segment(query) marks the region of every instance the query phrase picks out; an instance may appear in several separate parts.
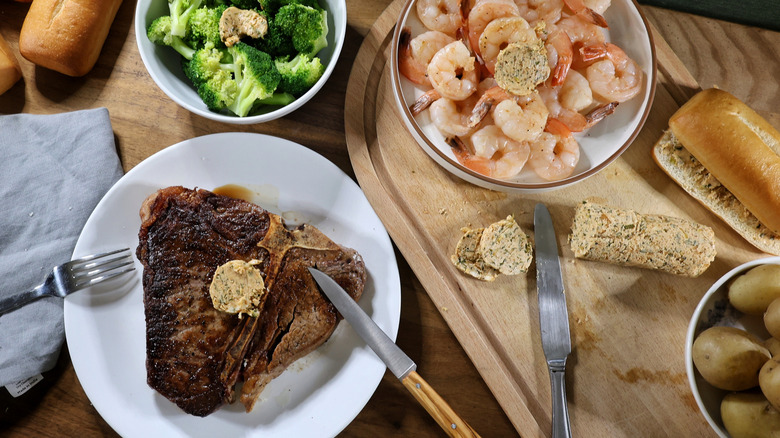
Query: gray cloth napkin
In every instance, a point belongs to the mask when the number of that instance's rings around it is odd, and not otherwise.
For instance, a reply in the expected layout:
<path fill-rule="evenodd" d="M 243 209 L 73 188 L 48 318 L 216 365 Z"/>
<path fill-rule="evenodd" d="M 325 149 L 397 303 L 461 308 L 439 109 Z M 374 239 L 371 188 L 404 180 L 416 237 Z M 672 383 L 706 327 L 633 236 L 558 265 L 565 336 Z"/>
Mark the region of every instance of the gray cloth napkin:
<path fill-rule="evenodd" d="M 40 285 L 54 266 L 69 261 L 82 228 L 96 205 L 106 192 L 123 174 L 115 146 L 113 133 L 107 108 L 100 108 L 54 115 L 37 115 L 23 114 L 0 116 L 0 198 L 3 204 L 0 221 L 0 298 L 18 293 Z M 0 387 L 46 371 L 55 366 L 64 338 L 63 299 L 47 297 L 0 316 Z"/>

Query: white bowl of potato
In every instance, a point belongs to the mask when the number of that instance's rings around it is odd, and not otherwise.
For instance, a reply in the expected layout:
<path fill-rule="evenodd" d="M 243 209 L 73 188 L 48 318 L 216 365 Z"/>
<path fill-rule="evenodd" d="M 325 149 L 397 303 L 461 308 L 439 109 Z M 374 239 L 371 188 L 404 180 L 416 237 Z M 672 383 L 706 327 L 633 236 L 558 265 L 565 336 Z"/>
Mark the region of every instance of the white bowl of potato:
<path fill-rule="evenodd" d="M 768 257 L 742 264 L 721 277 L 706 293 L 695 310 L 687 331 L 685 356 L 687 375 L 692 392 L 703 415 L 720 437 L 733 438 L 761 436 L 774 437 L 780 432 L 780 340 L 780 257 Z"/>

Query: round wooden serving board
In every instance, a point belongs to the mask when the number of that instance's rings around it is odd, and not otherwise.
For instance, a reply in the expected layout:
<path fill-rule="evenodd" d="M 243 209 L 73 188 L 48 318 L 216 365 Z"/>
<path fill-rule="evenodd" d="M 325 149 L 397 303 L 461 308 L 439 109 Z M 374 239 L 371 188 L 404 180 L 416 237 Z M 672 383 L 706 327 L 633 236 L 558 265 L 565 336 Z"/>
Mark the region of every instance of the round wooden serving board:
<path fill-rule="evenodd" d="M 674 184 L 653 162 L 649 150 L 666 128 L 669 116 L 698 89 L 698 85 L 658 33 L 654 31 L 659 73 L 653 108 L 639 136 L 621 157 L 598 174 L 569 188 L 530 195 L 507 194 L 477 187 L 452 176 L 426 155 L 406 129 L 391 90 L 389 57 L 393 28 L 404 3 L 397 0 L 384 11 L 366 36 L 351 71 L 345 102 L 345 127 L 349 154 L 359 183 L 393 239 L 519 433 L 524 436 L 549 436 L 551 416 L 550 383 L 539 334 L 535 268 L 524 276 L 502 276 L 494 282 L 484 282 L 461 274 L 449 260 L 464 227 L 482 227 L 511 215 L 533 239 L 533 207 L 541 201 L 550 209 L 557 233 L 567 297 L 574 350 L 568 364 L 567 386 L 572 427 L 578 436 L 645 436 L 651 430 L 659 436 L 715 436 L 699 411 L 688 387 L 684 361 L 684 340 L 689 319 L 700 297 L 721 275 L 742 262 L 765 256 L 738 236 Z M 704 274 L 696 279 L 575 259 L 567 241 L 575 207 L 586 198 L 637 211 L 685 218 L 713 227 L 717 238 L 718 258 Z"/>

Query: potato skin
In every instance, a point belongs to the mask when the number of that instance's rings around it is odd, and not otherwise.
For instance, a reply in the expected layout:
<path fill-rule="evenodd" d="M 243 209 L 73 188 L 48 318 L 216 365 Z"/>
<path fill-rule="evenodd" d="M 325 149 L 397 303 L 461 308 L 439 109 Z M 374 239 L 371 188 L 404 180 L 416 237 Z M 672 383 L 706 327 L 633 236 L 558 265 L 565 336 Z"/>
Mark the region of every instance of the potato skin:
<path fill-rule="evenodd" d="M 769 265 L 761 265 L 751 269 L 744 274 L 736 278 L 729 287 L 728 292 L 728 297 L 731 304 L 738 310 L 744 313 L 754 315 L 763 315 L 771 302 L 780 297 L 780 265 L 767 264 Z"/>
<path fill-rule="evenodd" d="M 763 317 L 764 321 L 767 331 L 771 334 L 773 338 L 780 339 L 780 298 L 779 298 L 772 301 L 769 305 Z"/>
<path fill-rule="evenodd" d="M 769 351 L 772 356 L 780 355 L 780 342 L 777 338 L 771 337 L 765 341 L 764 345 Z"/>
<path fill-rule="evenodd" d="M 771 356 L 761 340 L 744 330 L 733 327 L 717 326 L 703 331 L 695 340 L 692 347 L 692 359 L 699 372 L 706 381 L 717 388 L 733 391 L 740 391 L 759 386 L 758 375 L 761 368 Z"/>
<path fill-rule="evenodd" d="M 733 438 L 780 438 L 780 412 L 772 406 L 760 392 L 741 392 L 727 394 L 721 402 L 721 415 L 725 428 Z"/>
<path fill-rule="evenodd" d="M 780 355 L 776 355 L 762 366 L 759 375 L 759 384 L 762 392 L 775 409 L 780 409 Z"/>

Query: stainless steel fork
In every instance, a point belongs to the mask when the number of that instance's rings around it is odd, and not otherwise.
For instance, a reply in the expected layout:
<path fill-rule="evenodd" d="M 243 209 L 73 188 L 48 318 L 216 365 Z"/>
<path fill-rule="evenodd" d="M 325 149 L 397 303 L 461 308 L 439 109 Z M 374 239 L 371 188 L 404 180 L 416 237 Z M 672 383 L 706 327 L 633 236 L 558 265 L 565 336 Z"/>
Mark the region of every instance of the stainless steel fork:
<path fill-rule="evenodd" d="M 134 270 L 132 256 L 128 247 L 118 250 L 86 256 L 54 267 L 52 271 L 46 278 L 44 283 L 27 292 L 0 299 L 0 315 L 39 298 L 46 296 L 64 297 L 74 292 Z"/>

